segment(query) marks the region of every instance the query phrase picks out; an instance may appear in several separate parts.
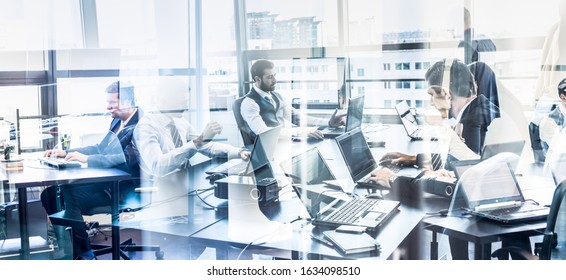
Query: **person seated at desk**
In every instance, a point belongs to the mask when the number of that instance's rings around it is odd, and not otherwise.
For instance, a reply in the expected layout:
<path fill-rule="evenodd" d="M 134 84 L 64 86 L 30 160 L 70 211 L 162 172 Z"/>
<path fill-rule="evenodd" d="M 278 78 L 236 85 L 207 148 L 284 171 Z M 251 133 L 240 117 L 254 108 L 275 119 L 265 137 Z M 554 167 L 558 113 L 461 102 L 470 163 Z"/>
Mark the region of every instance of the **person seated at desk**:
<path fill-rule="evenodd" d="M 189 98 L 189 87 L 185 80 L 179 79 L 160 80 L 158 84 L 158 95 L 155 100 L 156 110 L 146 114 L 140 121 L 134 132 L 134 148 L 139 155 L 142 174 L 151 180 L 165 176 L 191 166 L 189 159 L 198 152 L 208 155 L 232 158 L 240 158 L 247 160 L 251 153 L 244 148 L 212 141 L 214 137 L 222 132 L 222 125 L 215 121 L 209 122 L 198 136 L 194 137 L 195 133 L 193 126 L 189 122 L 188 106 Z"/>
<path fill-rule="evenodd" d="M 431 98 L 431 102 L 440 113 L 445 125 L 450 125 L 452 131 L 446 161 L 478 159 L 484 143 L 486 133 L 489 125 L 493 119 L 495 106 L 483 95 L 477 95 L 474 78 L 468 67 L 456 58 L 447 69 L 448 60 L 440 61 L 432 65 L 425 74 L 425 79 L 428 83 L 429 87 L 427 91 Z M 409 155 L 397 152 L 388 152 L 380 159 L 391 161 L 392 165 L 409 166 L 418 166 L 425 169 L 421 175 L 426 174 L 444 177 L 453 177 L 453 174 L 444 169 L 440 154 L 426 155 L 428 154 Z M 415 178 L 397 177 L 389 168 L 384 168 L 373 171 L 371 179 L 387 187 L 394 189 L 402 195 L 414 195 L 421 192 L 424 185 L 431 183 L 430 180 L 419 177 Z M 449 239 L 452 259 L 468 259 L 468 244 L 464 241 L 450 237 Z M 531 250 L 530 241 L 528 237 L 517 235 L 502 240 L 506 246 L 512 245 Z M 450 115 L 458 117 L 454 122 L 447 121 Z M 449 81 L 442 81 L 448 77 Z M 443 87 L 448 84 L 448 88 Z M 464 143 L 466 147 L 462 147 Z"/>
<path fill-rule="evenodd" d="M 431 97 L 431 102 L 441 115 L 443 132 L 448 132 L 449 143 L 447 161 L 458 160 L 479 159 L 479 154 L 483 145 L 487 129 L 493 115 L 491 111 L 493 107 L 487 98 L 477 95 L 474 78 L 468 67 L 458 59 L 446 59 L 435 63 L 426 71 L 425 78 L 429 86 L 427 92 Z M 422 175 L 427 173 L 436 175 L 453 177 L 452 173 L 444 169 L 440 154 L 426 155 L 428 154 L 408 155 L 397 152 L 389 152 L 382 157 L 381 161 L 390 161 L 392 165 L 409 166 L 417 166 L 425 170 Z M 374 181 L 382 182 L 387 186 L 391 186 L 392 181 L 398 179 L 387 167 L 373 172 Z M 398 178 L 405 185 L 414 186 L 414 178 Z M 449 119 L 450 115 L 457 116 L 457 119 Z"/>
<path fill-rule="evenodd" d="M 45 151 L 44 156 L 50 156 L 54 154 L 58 157 L 85 163 L 90 167 L 108 168 L 117 167 L 135 176 L 139 176 L 138 160 L 131 147 L 133 131 L 142 113 L 135 105 L 134 90 L 133 86 L 116 81 L 108 86 L 105 91 L 108 111 L 112 117 L 109 131 L 99 144 L 66 150 L 56 149 Z M 90 184 L 84 185 L 61 186 L 62 196 L 64 203 L 65 217 L 74 220 L 83 220 L 82 214 L 90 209 L 101 206 L 111 205 L 111 184 Z M 89 260 L 95 258 L 91 249 L 87 231 L 73 229 L 72 243 L 73 247 L 73 258 Z M 41 193 L 41 201 L 49 216 L 59 211 L 57 204 L 57 188 L 51 185 Z M 61 240 L 64 234 L 58 227 L 54 226 L 54 230 L 61 250 L 62 248 Z M 128 193 L 123 188 L 120 193 Z"/>
<path fill-rule="evenodd" d="M 255 82 L 249 92 L 242 101 L 240 110 L 242 117 L 249 129 L 253 132 L 252 139 L 270 128 L 282 125 L 287 128 L 289 122 L 299 127 L 302 123 L 299 114 L 285 98 L 280 94 L 274 91 L 277 82 L 274 70 L 274 63 L 267 60 L 259 60 L 254 62 L 250 70 L 252 76 Z M 336 109 L 328 121 L 319 118 L 307 117 L 307 123 L 318 126 L 327 125 L 331 127 L 337 127 L 345 125 L 346 114 L 342 113 L 338 114 Z M 321 139 L 325 136 L 319 131 L 315 129 L 309 132 L 309 137 L 316 139 Z"/>
<path fill-rule="evenodd" d="M 214 121 L 207 123 L 203 131 L 195 136 L 195 130 L 189 121 L 189 93 L 190 89 L 188 83 L 180 77 L 159 80 L 154 104 L 156 108 L 142 117 L 134 132 L 134 148 L 140 160 L 141 177 L 152 182 L 160 189 L 156 192 L 157 198 L 152 196 L 152 200 L 167 201 L 149 209 L 147 215 L 154 219 L 187 216 L 190 210 L 187 201 L 179 198 L 184 197 L 190 192 L 190 187 L 197 188 L 191 177 L 191 158 L 199 152 L 209 156 L 220 157 L 249 159 L 251 153 L 244 148 L 237 147 L 227 144 L 210 141 L 218 134 L 222 133 L 222 125 Z M 205 248 L 197 249 L 193 246 L 191 258 L 196 258 Z"/>

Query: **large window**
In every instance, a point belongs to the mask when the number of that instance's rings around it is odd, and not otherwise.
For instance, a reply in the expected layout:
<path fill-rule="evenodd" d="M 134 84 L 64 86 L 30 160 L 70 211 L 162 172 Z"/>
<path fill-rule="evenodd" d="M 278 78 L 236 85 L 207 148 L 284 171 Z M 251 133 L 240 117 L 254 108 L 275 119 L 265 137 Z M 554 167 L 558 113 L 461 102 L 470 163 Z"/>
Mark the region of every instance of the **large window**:
<path fill-rule="evenodd" d="M 264 58 L 276 61 L 279 81 L 278 89 L 292 99 L 301 97 L 303 102 L 324 104 L 320 108 L 331 107 L 335 102 L 337 89 L 344 81 L 349 94 L 364 94 L 369 112 L 387 113 L 396 100 L 410 100 L 411 106 L 429 106 L 424 73 L 434 62 L 446 57 L 456 57 L 466 61 L 469 54 L 459 45 L 466 40 L 464 6 L 470 13 L 470 23 L 473 28 L 471 40 L 492 39 L 497 51 L 481 52 L 477 56 L 494 70 L 502 89 L 511 94 L 528 111 L 532 109 L 534 99 L 546 94 L 550 95 L 564 71 L 541 71 L 541 67 L 566 64 L 543 56 L 545 41 L 560 19 L 560 0 L 535 1 L 441 0 L 292 0 L 284 2 L 271 0 L 164 0 L 95 0 L 87 1 L 65 0 L 20 0 L 0 3 L 0 84 L 5 95 L 11 92 L 19 95 L 3 102 L 1 116 L 13 122 L 13 107 L 32 115 L 61 115 L 104 114 L 99 98 L 106 85 L 117 78 L 135 83 L 139 106 L 151 106 L 150 96 L 156 89 L 155 83 L 163 76 L 187 76 L 191 88 L 190 103 L 193 110 L 217 111 L 231 110 L 232 101 L 240 94 L 245 94 L 250 85 L 249 67 L 254 60 Z M 335 75 L 335 58 L 345 58 L 344 76 Z M 302 63 L 316 58 L 330 63 Z"/>

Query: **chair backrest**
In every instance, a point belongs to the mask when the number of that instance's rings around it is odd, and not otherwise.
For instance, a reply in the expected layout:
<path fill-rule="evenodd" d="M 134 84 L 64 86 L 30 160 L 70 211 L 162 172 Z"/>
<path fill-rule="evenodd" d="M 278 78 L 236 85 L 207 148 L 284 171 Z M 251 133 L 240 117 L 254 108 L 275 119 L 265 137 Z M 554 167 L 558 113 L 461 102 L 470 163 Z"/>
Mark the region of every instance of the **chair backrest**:
<path fill-rule="evenodd" d="M 237 125 L 242 137 L 243 142 L 246 147 L 249 146 L 253 145 L 255 137 L 254 133 L 250 130 L 243 118 L 240 111 L 242 100 L 247 97 L 244 96 L 237 99 L 233 102 L 232 107 L 233 112 Z"/>
<path fill-rule="evenodd" d="M 544 233 L 541 251 L 539 257 L 541 260 L 558 259 L 566 259 L 566 201 L 566 180 L 557 186 L 554 192 L 553 198 L 549 215 L 547 219 L 547 226 Z"/>

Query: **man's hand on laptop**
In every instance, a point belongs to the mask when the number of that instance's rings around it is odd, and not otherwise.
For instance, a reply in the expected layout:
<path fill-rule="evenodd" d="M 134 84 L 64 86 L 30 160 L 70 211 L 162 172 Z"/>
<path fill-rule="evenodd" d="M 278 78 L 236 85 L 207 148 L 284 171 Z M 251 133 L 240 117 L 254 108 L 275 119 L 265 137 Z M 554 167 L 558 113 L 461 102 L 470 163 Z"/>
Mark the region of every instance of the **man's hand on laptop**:
<path fill-rule="evenodd" d="M 249 160 L 251 156 L 251 152 L 247 150 L 246 151 L 245 149 L 240 151 L 240 157 L 243 158 L 241 159 L 246 161 Z"/>
<path fill-rule="evenodd" d="M 52 156 L 55 151 L 56 154 L 54 156 L 61 158 L 65 157 L 67 155 L 66 151 L 62 150 L 46 150 L 44 153 L 44 157 L 48 157 Z"/>
<path fill-rule="evenodd" d="M 330 118 L 329 122 L 328 123 L 330 127 L 337 127 L 342 126 L 346 124 L 346 119 L 347 113 L 341 112 L 343 113 L 338 114 L 338 109 L 336 109 Z"/>
<path fill-rule="evenodd" d="M 86 163 L 88 158 L 88 156 L 78 152 L 71 152 L 70 154 L 69 152 L 65 158 L 65 160 L 70 161 L 78 161 L 82 163 Z"/>
<path fill-rule="evenodd" d="M 451 171 L 445 170 L 447 169 L 438 169 L 440 170 L 432 171 L 436 176 L 440 177 L 444 177 L 455 178 L 455 174 Z"/>
<path fill-rule="evenodd" d="M 390 169 L 386 168 L 381 168 L 379 169 L 373 170 L 369 179 L 375 182 L 380 185 L 384 186 L 388 188 L 391 188 L 391 180 L 396 177 L 394 173 Z"/>
<path fill-rule="evenodd" d="M 324 134 L 320 131 L 317 129 L 314 130 L 308 133 L 308 136 L 312 138 L 320 140 L 324 138 Z"/>
<path fill-rule="evenodd" d="M 379 160 L 382 161 L 390 161 L 390 163 L 389 164 L 401 166 L 414 166 L 416 163 L 416 156 L 412 155 L 409 155 L 398 152 L 388 152 Z"/>

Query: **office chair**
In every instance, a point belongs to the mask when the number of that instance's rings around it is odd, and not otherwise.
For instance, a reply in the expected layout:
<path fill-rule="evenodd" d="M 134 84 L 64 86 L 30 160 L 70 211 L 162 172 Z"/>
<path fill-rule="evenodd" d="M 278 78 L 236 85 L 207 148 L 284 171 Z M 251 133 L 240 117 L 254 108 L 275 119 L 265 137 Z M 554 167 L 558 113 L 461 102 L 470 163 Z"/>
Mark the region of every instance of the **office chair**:
<path fill-rule="evenodd" d="M 121 199 L 118 214 L 136 212 L 148 207 L 151 203 L 151 194 L 156 188 L 154 187 L 142 186 L 139 178 L 130 179 L 119 181 L 119 187 L 121 190 L 126 183 L 135 184 L 136 188 L 128 193 Z M 158 245 L 139 245 L 134 243 L 131 237 L 120 243 L 120 257 L 125 260 L 131 260 L 126 252 L 152 251 L 155 252 L 155 257 L 159 260 L 164 258 L 164 253 Z M 73 230 L 87 230 L 86 222 L 82 221 L 65 218 L 65 209 L 49 216 L 50 220 L 53 225 L 65 226 Z M 95 256 L 112 253 L 112 244 L 90 244 Z M 83 215 L 90 216 L 98 214 L 111 214 L 111 205 L 107 205 L 93 208 Z M 119 227 L 119 225 L 112 224 L 111 227 Z M 118 238 L 114 236 L 110 238 Z"/>
<path fill-rule="evenodd" d="M 254 143 L 255 136 L 254 134 L 249 128 L 244 120 L 241 115 L 241 109 L 240 111 L 242 100 L 247 97 L 244 96 L 237 99 L 233 102 L 232 107 L 233 112 L 235 119 L 243 140 L 244 146 L 248 147 L 253 145 Z"/>
<path fill-rule="evenodd" d="M 562 260 L 566 259 L 566 179 L 563 182 L 559 184 L 555 190 L 550 208 L 550 212 L 547 218 L 547 225 L 543 235 L 543 241 L 535 243 L 534 255 L 530 252 L 528 252 L 523 249 L 516 247 L 504 247 L 497 250 L 492 253 L 492 257 L 497 257 L 501 254 L 515 253 L 525 260 L 543 260 L 558 259 Z"/>

